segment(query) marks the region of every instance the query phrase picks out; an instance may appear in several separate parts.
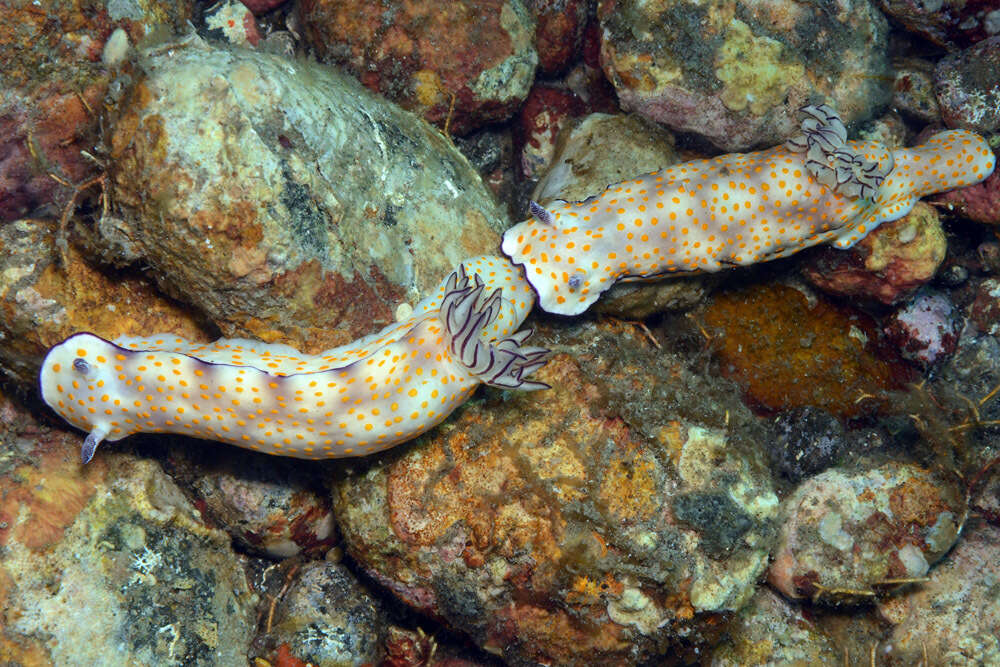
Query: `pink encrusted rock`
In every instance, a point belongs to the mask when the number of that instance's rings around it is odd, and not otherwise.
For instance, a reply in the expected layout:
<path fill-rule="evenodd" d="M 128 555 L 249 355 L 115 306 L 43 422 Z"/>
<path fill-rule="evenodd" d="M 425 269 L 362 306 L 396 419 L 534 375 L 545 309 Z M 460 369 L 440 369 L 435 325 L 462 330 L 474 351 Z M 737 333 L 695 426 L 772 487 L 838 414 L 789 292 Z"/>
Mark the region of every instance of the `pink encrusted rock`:
<path fill-rule="evenodd" d="M 957 346 L 963 323 L 959 313 L 946 293 L 934 290 L 921 290 L 911 301 L 890 315 L 884 326 L 884 330 L 889 340 L 893 342 L 903 357 L 925 368 L 929 368 L 953 354 Z"/>
<path fill-rule="evenodd" d="M 977 184 L 949 191 L 936 196 L 931 200 L 933 204 L 940 206 L 945 210 L 960 216 L 983 224 L 1000 225 L 1000 171 L 995 171 L 984 181 Z"/>
<path fill-rule="evenodd" d="M 1000 127 L 1000 35 L 982 41 L 959 53 L 945 57 L 937 65 L 935 72 L 935 85 L 943 121 L 948 127 L 969 129 L 981 133 L 991 132 Z"/>
<path fill-rule="evenodd" d="M 725 0 L 708 4 L 691 0 L 601 0 L 598 11 L 603 31 L 602 64 L 624 107 L 678 130 L 698 133 L 726 151 L 743 150 L 755 145 L 776 145 L 798 130 L 798 108 L 822 100 L 835 107 L 846 122 L 867 118 L 890 97 L 890 87 L 883 82 L 888 73 L 886 54 L 887 22 L 868 0 L 846 0 L 833 4 L 767 0 L 760 2 Z"/>
<path fill-rule="evenodd" d="M 259 44 L 261 37 L 252 10 L 245 3 L 234 0 L 226 0 L 213 6 L 204 16 L 205 25 L 208 31 L 208 36 L 213 38 L 222 39 L 234 45 L 246 47 L 255 47 Z"/>
<path fill-rule="evenodd" d="M 417 0 L 403 4 L 386 0 L 302 0 L 298 5 L 303 37 L 323 61 L 343 66 L 368 87 L 441 127 L 447 122 L 450 133 L 461 135 L 486 124 L 506 119 L 523 103 L 532 84 L 538 59 L 534 46 L 534 23 L 522 0 L 476 0 L 442 3 L 437 0 Z"/>
<path fill-rule="evenodd" d="M 277 8 L 281 6 L 287 2 L 287 0 L 240 0 L 249 10 L 255 14 L 262 14 Z"/>
<path fill-rule="evenodd" d="M 869 601 L 879 592 L 892 588 L 892 580 L 924 577 L 934 563 L 944 555 L 956 540 L 965 510 L 963 491 L 954 482 L 915 465 L 894 462 L 857 473 L 834 468 L 808 480 L 783 502 L 784 521 L 768 575 L 769 582 L 787 598 L 807 598 L 826 603 Z"/>
<path fill-rule="evenodd" d="M 910 213 L 899 220 L 882 224 L 848 251 L 825 247 L 808 256 L 802 268 L 803 273 L 809 282 L 823 291 L 840 296 L 855 297 L 890 304 L 899 302 L 931 279 L 944 259 L 947 246 L 946 238 L 938 215 L 934 208 L 921 202 Z"/>
<path fill-rule="evenodd" d="M 535 43 L 539 58 L 539 71 L 546 74 L 554 74 L 566 68 L 577 54 L 587 18 L 588 3 L 582 0 L 526 0 L 526 5 L 534 17 L 536 24 L 536 32 Z"/>
<path fill-rule="evenodd" d="M 571 91 L 540 85 L 534 87 L 519 115 L 520 137 L 522 143 L 521 154 L 521 167 L 523 175 L 529 178 L 538 178 L 548 167 L 555 153 L 556 139 L 561 129 L 566 126 L 571 119 L 581 114 L 583 109 L 582 102 Z"/>

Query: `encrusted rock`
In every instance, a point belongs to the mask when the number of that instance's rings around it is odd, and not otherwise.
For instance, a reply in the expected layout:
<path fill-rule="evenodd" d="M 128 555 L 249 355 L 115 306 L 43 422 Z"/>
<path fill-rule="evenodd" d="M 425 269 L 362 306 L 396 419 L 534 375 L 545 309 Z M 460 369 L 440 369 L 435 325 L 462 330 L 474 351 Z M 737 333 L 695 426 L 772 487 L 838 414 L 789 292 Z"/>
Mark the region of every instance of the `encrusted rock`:
<path fill-rule="evenodd" d="M 957 539 L 966 511 L 964 497 L 956 479 L 949 479 L 914 465 L 902 463 L 889 463 L 859 473 L 834 468 L 808 480 L 783 502 L 784 523 L 769 572 L 769 582 L 788 598 L 809 598 L 815 601 L 834 604 L 873 601 L 878 594 L 892 589 L 905 581 L 924 577 L 932 565 L 948 551 Z"/>
<path fill-rule="evenodd" d="M 507 395 L 492 391 L 462 408 L 442 427 L 379 460 L 362 463 L 334 488 L 335 508 L 349 553 L 368 573 L 405 602 L 470 635 L 481 646 L 516 664 L 532 662 L 566 665 L 638 663 L 670 650 L 675 656 L 712 638 L 723 615 L 746 604 L 766 563 L 776 502 L 757 443 L 763 434 L 745 408 L 736 401 L 731 383 L 694 374 L 684 353 L 656 350 L 635 330 L 622 325 L 577 323 L 566 328 L 536 330 L 536 341 L 556 350 L 556 356 L 537 375 L 554 387 L 541 393 Z"/>
<path fill-rule="evenodd" d="M 931 280 L 944 259 L 947 249 L 947 240 L 938 215 L 934 208 L 920 201 L 911 212 L 899 220 L 884 223 L 848 250 L 822 248 L 803 264 L 803 275 L 817 288 L 834 295 L 858 298 L 888 304 L 897 303 L 915 292 L 918 288 Z"/>
<path fill-rule="evenodd" d="M 970 522 L 962 538 L 943 563 L 930 572 L 929 581 L 894 603 L 894 608 L 884 616 L 895 624 L 887 641 L 891 649 L 891 664 L 917 664 L 926 658 L 928 664 L 947 665 L 985 665 L 1000 664 L 1000 597 L 996 594 L 1000 573 L 1000 528 L 979 520 Z"/>
<path fill-rule="evenodd" d="M 0 483 L 0 597 L 4 602 L 0 625 L 0 654 L 13 664 L 245 665 L 255 625 L 257 599 L 226 533 L 207 526 L 198 512 L 155 463 L 124 455 L 101 457 L 82 469 L 79 463 L 79 435 L 35 427 L 8 434 Z"/>
<path fill-rule="evenodd" d="M 726 639 L 713 650 L 709 664 L 713 667 L 742 667 L 748 665 L 811 665 L 836 664 L 843 654 L 830 638 L 814 622 L 806 611 L 765 587 L 761 587 L 751 601 L 730 624 Z"/>
<path fill-rule="evenodd" d="M 233 457 L 233 450 L 225 444 L 188 440 L 191 446 L 174 449 L 166 462 L 169 472 L 193 498 L 196 505 L 214 524 L 230 533 L 241 549 L 277 560 L 303 554 L 319 556 L 336 543 L 338 538 L 330 505 L 328 485 L 322 481 L 327 471 L 322 464 L 304 465 L 297 460 L 260 454 L 243 454 Z"/>
<path fill-rule="evenodd" d="M 322 60 L 347 68 L 368 87 L 441 127 L 447 122 L 450 131 L 461 135 L 491 122 L 507 119 L 521 104 L 530 90 L 539 58 L 534 47 L 534 20 L 522 0 L 471 0 L 442 3 L 437 0 L 416 0 L 404 3 L 362 0 L 302 0 L 297 4 L 304 38 Z"/>
<path fill-rule="evenodd" d="M 390 323 L 400 303 L 417 301 L 466 257 L 494 251 L 505 219 L 472 167 L 435 128 L 362 89 L 355 81 L 324 66 L 252 51 L 213 49 L 195 39 L 147 54 L 145 72 L 113 133 L 112 189 L 118 223 L 100 225 L 107 243 L 118 249 L 122 258 L 146 262 L 165 289 L 205 312 L 225 334 L 286 342 L 312 353 L 346 343 Z"/>
<path fill-rule="evenodd" d="M 58 223 L 42 220 L 19 220 L 0 226 L 0 372 L 23 388 L 35 388 L 42 359 L 49 348 L 77 331 L 89 331 L 108 338 L 162 331 L 173 331 L 192 340 L 212 340 L 188 310 L 167 299 L 139 272 L 114 272 L 106 270 L 85 259 L 71 245 L 66 254 L 67 264 L 63 266 L 56 242 Z"/>
<path fill-rule="evenodd" d="M 902 356 L 926 369 L 932 367 L 955 352 L 964 322 L 958 311 L 947 294 L 941 291 L 925 289 L 920 291 L 911 301 L 896 311 L 887 319 L 884 329 L 888 337 L 898 348 Z"/>
<path fill-rule="evenodd" d="M 269 619 L 267 630 L 255 643 L 261 649 L 255 652 L 259 657 L 267 656 L 273 665 L 314 665 L 318 667 L 380 664 L 388 621 L 379 601 L 370 594 L 343 565 L 324 561 L 311 561 L 299 567 L 285 567 L 286 575 L 281 585 L 284 590 Z"/>
<path fill-rule="evenodd" d="M 117 66 L 107 67 L 101 60 L 109 36 L 126 37 L 133 44 L 155 32 L 168 34 L 185 27 L 192 16 L 192 1 L 184 0 L 173 2 L 120 2 L 101 0 L 84 4 L 71 0 L 53 0 L 42 3 L 27 2 L 5 3 L 0 28 L 0 132 L 0 223 L 32 215 L 56 215 L 72 191 L 72 186 L 98 175 L 101 167 L 81 151 L 92 154 L 99 135 L 101 107 L 114 103 L 122 83 Z"/>
<path fill-rule="evenodd" d="M 888 99 L 889 89 L 881 80 L 887 74 L 886 43 L 888 31 L 885 19 L 868 0 L 847 0 L 832 6 L 772 0 L 764 2 L 725 0 L 720 2 L 603 0 L 597 12 L 603 28 L 602 63 L 624 106 L 676 130 L 697 132 L 727 151 L 742 150 L 758 144 L 776 145 L 799 129 L 798 108 L 823 98 L 849 122 L 867 117 Z"/>
<path fill-rule="evenodd" d="M 935 72 L 936 90 L 943 120 L 950 127 L 960 127 L 983 133 L 994 131 L 1000 126 L 1000 35 L 983 41 L 959 53 L 948 56 L 938 62 Z"/>

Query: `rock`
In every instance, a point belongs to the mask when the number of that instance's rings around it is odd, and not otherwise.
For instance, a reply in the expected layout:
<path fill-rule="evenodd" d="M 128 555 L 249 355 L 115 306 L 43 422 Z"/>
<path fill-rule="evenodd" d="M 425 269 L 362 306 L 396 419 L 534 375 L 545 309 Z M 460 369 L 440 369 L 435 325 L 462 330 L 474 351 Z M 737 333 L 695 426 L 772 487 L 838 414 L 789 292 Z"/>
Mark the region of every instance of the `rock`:
<path fill-rule="evenodd" d="M 19 220 L 0 226 L 0 335 L 0 372 L 21 389 L 36 389 L 41 361 L 48 349 L 78 331 L 89 331 L 108 338 L 162 331 L 172 331 L 191 340 L 207 341 L 212 339 L 188 309 L 162 296 L 140 272 L 111 272 L 87 260 L 72 246 L 67 251 L 68 266 L 62 266 L 56 244 L 58 223 L 41 220 Z"/>
<path fill-rule="evenodd" d="M 890 17 L 901 24 L 905 29 L 933 42 L 952 50 L 972 44 L 984 38 L 1000 32 L 1000 18 L 990 2 L 981 3 L 962 0 L 880 0 L 881 9 Z"/>
<path fill-rule="evenodd" d="M 57 216 L 72 190 L 55 179 L 75 185 L 98 175 L 101 167 L 81 153 L 81 149 L 93 155 L 100 131 L 100 111 L 106 102 L 111 103 L 120 84 L 116 70 L 103 66 L 102 57 L 106 42 L 116 29 L 124 30 L 133 44 L 155 32 L 168 33 L 184 28 L 193 15 L 191 1 L 124 3 L 102 0 L 86 4 L 64 0 L 41 3 L 20 2 L 5 5 L 0 30 L 0 89 L 4 90 L 0 100 L 0 223 L 30 216 Z"/>
<path fill-rule="evenodd" d="M 206 526 L 197 511 L 155 463 L 120 454 L 103 456 L 81 469 L 78 435 L 40 428 L 36 425 L 7 439 L 5 466 L 0 478 L 0 599 L 4 600 L 0 637 L 4 659 L 16 664 L 244 665 L 254 630 L 257 599 L 226 533 Z"/>
<path fill-rule="evenodd" d="M 965 514 L 964 492 L 956 482 L 911 464 L 891 462 L 869 470 L 854 472 L 841 469 L 828 470 L 804 482 L 783 504 L 784 521 L 768 576 L 769 582 L 788 598 L 806 597 L 818 602 L 833 603 L 872 601 L 878 593 L 890 590 L 902 581 L 924 577 L 931 566 L 948 551 L 956 540 Z"/>
<path fill-rule="evenodd" d="M 863 299 L 888 305 L 900 302 L 932 279 L 945 257 L 947 249 L 947 240 L 937 212 L 930 206 L 919 201 L 911 212 L 898 220 L 882 224 L 847 251 L 826 247 L 809 255 L 802 268 L 804 277 L 813 285 L 823 291 L 837 296 Z"/>
<path fill-rule="evenodd" d="M 288 0 L 241 0 L 242 3 L 255 14 L 262 14 L 282 6 Z"/>
<path fill-rule="evenodd" d="M 847 450 L 849 444 L 841 421 L 829 413 L 819 409 L 807 406 L 779 413 L 773 422 L 774 437 L 768 445 L 772 466 L 782 477 L 795 484 L 836 464 Z"/>
<path fill-rule="evenodd" d="M 172 449 L 166 463 L 171 476 L 188 492 L 203 515 L 215 525 L 229 532 L 241 549 L 272 559 L 285 559 L 304 553 L 314 557 L 323 553 L 336 543 L 338 539 L 329 499 L 329 489 L 324 480 L 329 471 L 322 465 L 303 466 L 300 461 L 261 454 L 244 454 L 236 457 L 228 445 L 210 442 L 195 442 L 182 438 L 191 446 Z"/>
<path fill-rule="evenodd" d="M 555 153 L 557 137 L 561 129 L 567 126 L 575 116 L 579 116 L 582 110 L 582 103 L 572 92 L 551 87 L 539 85 L 534 87 L 519 115 L 519 123 L 523 146 L 521 153 L 521 173 L 530 179 L 536 178 L 548 168 Z"/>
<path fill-rule="evenodd" d="M 675 150 L 673 136 L 649 121 L 637 116 L 611 115 L 594 113 L 568 126 L 560 134 L 548 169 L 535 187 L 532 199 L 545 205 L 557 199 L 578 201 L 601 192 L 610 184 L 675 164 L 679 159 Z M 648 283 L 621 283 L 611 288 L 594 307 L 593 312 L 633 319 L 642 319 L 658 312 L 688 309 L 701 301 L 718 278 L 709 274 Z M 612 161 L 607 156 L 617 156 Z"/>
<path fill-rule="evenodd" d="M 297 4 L 303 37 L 324 62 L 335 63 L 353 73 L 364 85 L 443 128 L 446 122 L 450 132 L 459 135 L 511 116 L 529 94 L 538 60 L 532 16 L 521 0 L 469 0 L 459 3 L 441 3 L 434 0 L 418 0 L 406 3 L 329 0 L 303 0 Z"/>
<path fill-rule="evenodd" d="M 364 588 L 344 566 L 330 562 L 312 561 L 298 567 L 284 568 L 287 574 L 283 586 L 288 586 L 275 607 L 269 630 L 256 640 L 258 660 L 266 657 L 272 664 L 287 665 L 309 664 L 318 667 L 342 667 L 380 664 L 388 621 L 380 603 Z"/>
<path fill-rule="evenodd" d="M 889 316 L 884 326 L 884 330 L 889 340 L 894 343 L 903 357 L 919 365 L 924 369 L 928 369 L 954 353 L 964 324 L 963 319 L 946 293 L 941 291 L 925 289 L 919 292 L 912 300 Z"/>
<path fill-rule="evenodd" d="M 961 52 L 947 56 L 938 62 L 935 72 L 935 86 L 943 120 L 948 127 L 960 127 L 982 133 L 988 133 L 1000 128 L 1000 36 L 984 40 Z"/>
<path fill-rule="evenodd" d="M 815 625 L 811 614 L 789 602 L 766 587 L 761 587 L 755 594 L 750 603 L 741 611 L 729 626 L 727 636 L 711 653 L 709 664 L 713 667 L 741 667 L 745 665 L 809 665 L 836 664 L 842 656 L 838 646 Z"/>
<path fill-rule="evenodd" d="M 892 107 L 906 115 L 928 124 L 940 122 L 941 116 L 940 107 L 935 94 L 934 83 L 934 65 L 929 61 L 917 58 L 895 59 L 892 64 L 894 72 Z"/>
<path fill-rule="evenodd" d="M 982 521 L 970 521 L 963 537 L 941 565 L 930 572 L 930 581 L 900 599 L 897 604 L 886 616 L 895 623 L 887 642 L 892 648 L 890 664 L 918 664 L 926 655 L 930 665 L 987 665 L 1000 663 L 1000 596 L 995 595 L 1000 573 L 1000 528 Z"/>
<path fill-rule="evenodd" d="M 538 70 L 544 74 L 555 74 L 565 69 L 579 53 L 583 31 L 587 21 L 588 3 L 582 0 L 526 0 L 527 7 L 533 16 L 536 24 L 535 48 L 538 53 L 539 63 Z"/>
<path fill-rule="evenodd" d="M 722 615 L 746 604 L 765 565 L 776 502 L 757 444 L 762 434 L 727 382 L 694 374 L 683 351 L 655 350 L 629 326 L 580 322 L 560 328 L 540 324 L 535 340 L 559 352 L 537 375 L 554 388 L 530 394 L 487 393 L 482 400 L 467 404 L 442 427 L 387 456 L 360 464 L 334 488 L 334 507 L 350 555 L 370 575 L 410 606 L 438 617 L 513 664 L 536 662 L 565 665 L 641 663 L 665 652 L 694 659 L 693 648 L 711 640 Z"/>
<path fill-rule="evenodd" d="M 886 44 L 888 32 L 886 21 L 868 0 L 848 0 L 830 8 L 813 4 L 771 0 L 765 2 L 721 1 L 708 6 L 698 2 L 603 0 L 597 12 L 603 29 L 602 64 L 624 107 L 677 130 L 698 133 L 725 151 L 745 150 L 755 145 L 776 145 L 799 129 L 799 107 L 825 100 L 848 122 L 870 117 L 873 111 L 888 101 L 890 90 L 881 80 L 887 75 Z"/>
<path fill-rule="evenodd" d="M 886 392 L 901 387 L 900 379 L 907 375 L 901 364 L 885 360 L 876 346 L 877 330 L 872 319 L 860 311 L 819 297 L 808 291 L 777 284 L 759 284 L 740 289 L 733 289 L 715 294 L 700 315 L 710 344 L 718 356 L 722 373 L 738 382 L 743 388 L 751 405 L 765 412 L 775 412 L 807 406 L 818 407 L 840 418 L 855 417 L 888 407 Z"/>
<path fill-rule="evenodd" d="M 193 38 L 182 44 L 147 55 L 145 77 L 138 83 L 113 134 L 113 198 L 118 225 L 100 225 L 105 244 L 117 250 L 122 259 L 147 262 L 162 287 L 203 312 L 227 335 L 285 342 L 312 353 L 364 336 L 393 321 L 398 305 L 421 298 L 465 258 L 496 249 L 505 219 L 472 167 L 436 129 L 363 90 L 355 81 L 317 64 L 252 51 L 214 49 Z"/>
<path fill-rule="evenodd" d="M 988 278 L 980 283 L 975 292 L 975 298 L 968 310 L 970 320 L 980 332 L 995 336 L 1000 336 L 1000 280 L 993 278 Z"/>
<path fill-rule="evenodd" d="M 953 212 L 957 215 L 980 223 L 992 225 L 1000 225 L 1000 172 L 995 171 L 984 181 L 974 185 L 956 189 L 937 195 L 931 201 L 936 205 L 942 206 L 945 210 Z"/>
<path fill-rule="evenodd" d="M 247 47 L 254 47 L 259 44 L 261 37 L 253 13 L 253 9 L 244 2 L 236 0 L 225 0 L 209 7 L 204 16 L 208 38 L 224 40 L 236 46 Z"/>

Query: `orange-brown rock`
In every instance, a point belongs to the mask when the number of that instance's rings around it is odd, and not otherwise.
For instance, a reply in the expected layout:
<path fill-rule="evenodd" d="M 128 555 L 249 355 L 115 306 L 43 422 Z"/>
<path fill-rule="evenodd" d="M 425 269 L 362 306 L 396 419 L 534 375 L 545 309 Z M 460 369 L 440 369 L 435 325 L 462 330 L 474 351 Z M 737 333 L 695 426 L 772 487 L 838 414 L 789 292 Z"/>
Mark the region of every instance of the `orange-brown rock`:
<path fill-rule="evenodd" d="M 907 372 L 901 364 L 883 359 L 876 345 L 877 335 L 870 318 L 861 313 L 787 286 L 776 284 L 760 284 L 717 293 L 703 311 L 702 317 L 711 345 L 720 357 L 722 372 L 744 386 L 750 404 L 767 412 L 805 406 L 820 407 L 836 415 L 850 417 L 866 413 L 884 404 L 886 391 L 901 387 Z"/>

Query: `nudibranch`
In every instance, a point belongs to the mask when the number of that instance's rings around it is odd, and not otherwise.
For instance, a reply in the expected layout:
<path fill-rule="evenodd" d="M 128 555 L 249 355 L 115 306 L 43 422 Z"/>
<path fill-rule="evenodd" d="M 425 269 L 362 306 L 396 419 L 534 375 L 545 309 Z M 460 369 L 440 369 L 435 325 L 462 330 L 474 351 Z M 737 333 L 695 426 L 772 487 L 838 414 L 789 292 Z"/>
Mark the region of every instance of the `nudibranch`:
<path fill-rule="evenodd" d="M 240 339 L 225 339 L 201 345 L 167 334 L 145 338 L 121 337 L 112 342 L 89 333 L 77 333 L 49 350 L 40 373 L 41 397 L 63 418 L 88 433 L 82 448 L 82 461 L 89 462 L 99 442 L 119 440 L 137 432 L 168 432 L 221 441 L 272 454 L 312 459 L 366 455 L 408 440 L 441 422 L 480 384 L 534 391 L 548 386 L 527 378 L 545 362 L 547 350 L 524 346 L 531 330 L 516 331 L 534 304 L 533 293 L 517 268 L 501 257 L 481 257 L 467 260 L 426 299 L 415 306 L 411 317 L 357 341 L 310 357 L 287 346 Z"/>
<path fill-rule="evenodd" d="M 996 160 L 985 139 L 960 129 L 938 133 L 921 146 L 891 151 L 878 141 L 848 141 L 843 122 L 828 105 L 805 107 L 802 133 L 776 148 L 748 154 L 730 154 L 681 164 L 607 187 L 603 193 L 578 202 L 557 201 L 550 209 L 531 203 L 532 217 L 505 232 L 501 250 L 523 269 L 545 311 L 567 315 L 580 314 L 617 281 L 656 279 L 675 272 L 708 272 L 775 259 L 823 242 L 847 249 L 882 223 L 907 214 L 922 196 L 980 182 L 992 173 Z"/>

